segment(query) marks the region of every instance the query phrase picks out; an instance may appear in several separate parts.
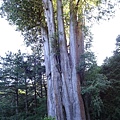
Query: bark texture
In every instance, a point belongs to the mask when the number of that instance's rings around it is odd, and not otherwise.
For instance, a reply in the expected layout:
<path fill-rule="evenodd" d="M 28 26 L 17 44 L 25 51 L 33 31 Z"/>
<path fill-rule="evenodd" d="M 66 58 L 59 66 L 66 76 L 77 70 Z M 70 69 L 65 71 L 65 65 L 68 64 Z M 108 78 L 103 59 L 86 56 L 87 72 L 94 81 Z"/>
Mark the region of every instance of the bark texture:
<path fill-rule="evenodd" d="M 44 41 L 44 49 L 45 63 L 46 69 L 47 83 L 48 93 L 47 91 L 48 101 L 48 115 L 56 118 L 56 120 L 86 120 L 85 115 L 84 106 L 81 94 L 80 76 L 77 72 L 77 66 L 80 61 L 80 55 L 83 54 L 84 50 L 84 44 L 82 35 L 82 31 L 80 30 L 79 25 L 80 24 L 77 20 L 77 13 L 76 13 L 70 9 L 70 27 L 69 25 L 70 31 L 69 30 L 70 36 L 70 53 L 68 53 L 67 43 L 64 25 L 63 13 L 62 4 L 62 0 L 57 0 L 57 7 L 56 5 L 57 11 L 57 19 L 55 19 L 54 11 L 53 2 L 52 0 L 43 0 L 45 14 L 46 18 L 47 26 L 47 31 L 45 28 L 41 27 L 42 38 Z M 75 0 L 71 1 L 70 2 L 70 8 L 75 5 Z M 57 33 L 57 38 L 56 36 Z"/>

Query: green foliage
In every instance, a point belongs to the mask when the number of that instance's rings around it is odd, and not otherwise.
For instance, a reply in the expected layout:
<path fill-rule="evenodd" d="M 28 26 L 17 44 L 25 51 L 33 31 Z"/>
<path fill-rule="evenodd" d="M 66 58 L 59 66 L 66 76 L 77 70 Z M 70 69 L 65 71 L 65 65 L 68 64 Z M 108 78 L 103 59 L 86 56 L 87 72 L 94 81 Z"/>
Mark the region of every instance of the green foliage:
<path fill-rule="evenodd" d="M 86 103 L 89 105 L 85 107 L 87 108 L 88 106 L 88 111 L 91 117 L 91 119 L 99 119 L 101 115 L 102 111 L 104 107 L 104 105 L 103 101 L 101 97 L 101 94 L 105 92 L 105 90 L 106 90 L 111 87 L 111 82 L 107 80 L 106 76 L 100 73 L 101 69 L 99 66 L 97 66 L 95 58 L 94 53 L 90 52 L 86 52 L 82 57 L 84 58 L 84 60 L 79 66 L 80 74 L 84 69 L 84 79 L 82 81 L 82 94 L 84 98 L 85 102 Z"/>
<path fill-rule="evenodd" d="M 90 108 L 89 108 L 92 120 L 93 119 L 98 119 L 98 117 L 100 117 L 102 110 L 104 105 L 100 95 L 102 92 L 103 94 L 105 90 L 110 87 L 110 83 L 111 82 L 107 81 L 106 77 L 102 74 L 99 73 L 99 68 L 96 66 L 92 66 L 92 68 L 87 71 L 86 71 L 85 75 L 86 85 L 84 82 L 85 86 L 82 87 L 82 93 L 83 95 L 87 94 L 88 97 L 89 95 L 90 103 Z"/>
<path fill-rule="evenodd" d="M 55 120 L 55 118 L 50 117 L 46 117 L 42 120 Z"/>
<path fill-rule="evenodd" d="M 22 54 L 19 50 L 18 53 L 14 53 L 10 52 L 6 54 L 6 57 L 1 57 L 0 62 L 1 69 L 0 70 L 0 119 L 3 120 L 34 120 L 32 119 L 38 120 L 42 119 L 47 113 L 46 98 L 47 91 L 45 77 L 44 78 L 45 71 L 45 67 L 43 66 L 41 66 L 42 61 L 40 56 L 37 54 L 30 55 Z"/>
<path fill-rule="evenodd" d="M 114 54 L 119 54 L 120 52 L 120 35 L 118 35 L 116 39 L 116 51 L 115 49 Z"/>
<path fill-rule="evenodd" d="M 43 24 L 44 18 L 43 9 L 42 5 L 42 1 L 40 0 L 29 0 L 31 1 L 25 0 L 7 0 L 3 1 L 3 4 L 1 8 L 3 13 L 3 15 L 7 15 L 7 20 L 11 23 L 9 24 L 13 24 L 17 25 L 19 31 L 20 30 L 25 31 L 37 26 L 40 26 L 42 22 Z"/>
<path fill-rule="evenodd" d="M 41 0 L 4 0 L 0 10 L 1 10 L 1 12 L 0 14 L 5 17 L 6 17 L 10 24 L 15 25 L 16 25 L 18 31 L 20 31 L 24 37 L 27 46 L 33 45 L 32 44 L 34 43 L 38 44 L 39 46 L 39 50 L 41 45 L 39 42 L 39 45 L 38 42 L 39 40 L 42 44 L 42 42 L 40 38 L 41 33 L 40 32 L 40 28 L 41 26 L 46 27 L 45 18 L 43 9 L 43 5 Z"/>
<path fill-rule="evenodd" d="M 102 99 L 104 103 L 104 110 L 102 114 L 102 118 L 105 119 L 109 120 L 110 119 L 115 120 L 119 120 L 120 116 L 120 105 L 119 107 L 120 99 L 120 65 L 119 63 L 120 59 L 119 46 L 119 42 L 117 37 L 116 49 L 113 56 L 105 60 L 104 65 L 103 63 L 101 72 L 105 75 L 106 75 L 107 79 L 112 83 L 111 85 L 112 87 L 106 90 L 104 94 L 102 95 Z"/>

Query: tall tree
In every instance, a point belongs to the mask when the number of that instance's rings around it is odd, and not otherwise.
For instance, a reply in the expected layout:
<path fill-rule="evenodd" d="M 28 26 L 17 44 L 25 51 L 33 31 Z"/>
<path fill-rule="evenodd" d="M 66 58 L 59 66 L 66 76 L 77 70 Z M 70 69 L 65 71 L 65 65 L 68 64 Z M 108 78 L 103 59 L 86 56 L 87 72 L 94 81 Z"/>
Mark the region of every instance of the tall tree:
<path fill-rule="evenodd" d="M 5 0 L 2 6 L 2 9 L 5 13 L 10 23 L 17 25 L 19 31 L 20 29 L 27 39 L 35 41 L 33 38 L 38 38 L 43 45 L 46 71 L 47 83 L 48 93 L 47 91 L 48 105 L 48 115 L 56 118 L 56 120 L 85 120 L 85 113 L 84 106 L 81 94 L 81 81 L 80 76 L 77 71 L 77 67 L 80 61 L 80 57 L 84 52 L 84 38 L 85 32 L 83 35 L 83 30 L 85 23 L 84 14 L 85 16 L 85 11 L 92 11 L 95 6 L 99 5 L 101 0 L 73 0 L 68 0 L 64 1 L 60 0 Z"/>

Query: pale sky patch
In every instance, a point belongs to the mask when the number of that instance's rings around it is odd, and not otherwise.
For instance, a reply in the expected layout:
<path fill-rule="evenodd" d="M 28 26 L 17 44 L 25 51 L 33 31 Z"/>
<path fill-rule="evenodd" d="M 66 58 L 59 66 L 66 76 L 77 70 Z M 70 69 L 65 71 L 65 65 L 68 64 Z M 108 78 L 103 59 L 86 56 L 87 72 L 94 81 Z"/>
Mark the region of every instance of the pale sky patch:
<path fill-rule="evenodd" d="M 107 57 L 109 57 L 113 55 L 113 51 L 115 50 L 116 37 L 120 34 L 120 15 L 119 13 L 120 11 L 117 11 L 116 14 L 116 16 L 112 19 L 109 21 L 105 21 L 103 22 L 99 25 L 94 25 L 93 29 L 92 30 L 93 35 L 94 33 L 93 38 L 93 46 L 92 50 L 95 51 L 95 54 L 97 57 L 98 64 L 100 65 L 102 64 L 104 59 Z"/>
<path fill-rule="evenodd" d="M 20 49 L 21 49 L 21 51 L 26 53 L 27 51 L 27 47 L 26 49 L 24 42 L 22 41 L 24 41 L 23 37 L 22 37 L 20 32 L 16 31 L 15 30 L 15 26 L 13 26 L 9 25 L 8 21 L 4 20 L 6 19 L 0 18 L 0 55 L 3 56 L 6 52 L 11 51 L 15 53 L 16 52 Z"/>

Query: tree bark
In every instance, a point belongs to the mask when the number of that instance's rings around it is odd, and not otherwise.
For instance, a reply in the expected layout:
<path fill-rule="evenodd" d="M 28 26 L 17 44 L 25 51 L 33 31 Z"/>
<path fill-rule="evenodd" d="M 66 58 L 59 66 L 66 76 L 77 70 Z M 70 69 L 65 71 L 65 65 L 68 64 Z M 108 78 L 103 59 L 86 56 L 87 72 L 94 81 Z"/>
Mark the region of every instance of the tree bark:
<path fill-rule="evenodd" d="M 49 38 L 48 37 L 49 41 L 48 43 L 47 43 L 49 47 L 50 52 L 49 53 L 50 58 L 49 65 L 50 63 L 49 67 L 50 66 L 48 78 L 49 79 L 48 82 L 48 92 L 49 90 L 48 95 L 48 115 L 56 118 L 56 120 L 64 120 L 63 117 L 62 107 L 61 102 L 61 78 L 58 67 L 58 63 L 57 59 L 58 61 L 56 54 L 55 55 L 56 49 L 54 45 L 56 44 L 55 33 L 56 33 L 55 28 L 54 14 L 52 1 L 44 0 L 43 1 L 45 8 L 45 15 L 47 19 L 48 32 Z M 51 96 L 50 94 L 49 92 L 51 92 Z"/>
<path fill-rule="evenodd" d="M 77 66 L 80 61 L 80 56 L 83 52 L 82 50 L 84 49 L 82 33 L 81 30 L 78 30 L 79 24 L 78 26 L 77 18 L 76 14 L 72 11 L 71 10 L 70 17 L 70 58 L 69 56 L 67 48 L 67 43 L 65 35 L 64 23 L 63 14 L 62 4 L 62 0 L 57 0 L 57 26 L 55 30 L 54 14 L 52 0 L 43 0 L 44 7 L 46 19 L 47 20 L 48 34 L 43 27 L 42 29 L 41 27 L 42 37 L 43 41 L 44 39 L 44 49 L 45 61 L 47 80 L 47 84 L 48 90 L 47 94 L 48 102 L 48 115 L 56 118 L 56 120 L 86 120 L 85 115 L 84 106 L 81 94 L 80 76 L 77 72 Z M 55 35 L 57 33 L 58 37 L 56 43 Z M 53 43 L 55 43 L 57 47 L 53 46 Z M 71 5 L 72 7 L 73 3 L 71 0 Z M 56 51 L 58 51 L 57 53 L 56 55 Z"/>
<path fill-rule="evenodd" d="M 79 64 L 80 60 L 80 56 L 82 53 L 81 49 L 82 50 L 81 46 L 84 46 L 82 45 L 81 45 L 83 40 L 82 38 L 82 34 L 81 30 L 78 25 L 79 21 L 77 21 L 77 10 L 75 9 L 76 7 L 75 0 L 71 0 L 70 5 L 70 56 L 72 65 L 71 70 L 72 77 L 71 80 L 72 78 L 73 93 L 74 97 L 73 95 L 74 102 L 73 107 L 75 116 L 74 114 L 74 120 L 80 119 L 81 120 L 85 120 L 86 118 L 85 119 L 85 114 L 84 105 L 81 93 L 80 77 L 79 74 L 77 72 L 77 65 Z"/>
<path fill-rule="evenodd" d="M 18 98 L 19 100 L 18 96 L 19 98 L 18 91 L 18 75 L 17 73 L 17 77 L 15 89 L 15 106 L 16 118 L 15 119 L 17 120 L 18 118 Z"/>
<path fill-rule="evenodd" d="M 15 93 L 16 91 L 16 98 L 15 102 L 16 112 L 16 116 L 18 116 L 18 89 L 17 87 Z M 17 118 L 16 117 L 16 119 L 17 119 Z"/>
<path fill-rule="evenodd" d="M 67 120 L 74 120 L 73 107 L 73 88 L 71 78 L 71 68 L 70 61 L 68 56 L 67 47 L 65 33 L 63 18 L 63 16 L 62 5 L 61 0 L 58 0 L 57 5 L 58 14 L 57 16 L 58 20 L 57 18 L 58 26 L 58 34 L 59 38 L 58 36 L 59 41 L 60 53 L 61 68 L 62 84 L 62 101 L 64 112 L 64 119 Z"/>
<path fill-rule="evenodd" d="M 27 88 L 28 90 L 27 85 L 27 78 L 25 76 L 25 111 L 27 116 L 28 112 L 28 91 Z"/>

